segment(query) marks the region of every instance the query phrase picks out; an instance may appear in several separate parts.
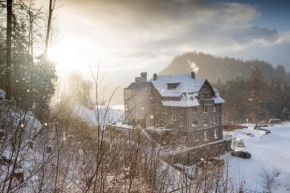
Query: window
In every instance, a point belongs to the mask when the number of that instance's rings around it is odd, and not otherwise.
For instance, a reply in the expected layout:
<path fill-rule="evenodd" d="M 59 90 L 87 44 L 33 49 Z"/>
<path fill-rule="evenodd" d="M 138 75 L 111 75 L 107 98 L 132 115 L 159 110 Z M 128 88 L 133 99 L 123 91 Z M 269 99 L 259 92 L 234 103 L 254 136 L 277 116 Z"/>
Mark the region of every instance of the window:
<path fill-rule="evenodd" d="M 173 90 L 181 83 L 167 83 L 167 86 L 168 90 Z"/>
<path fill-rule="evenodd" d="M 174 85 L 170 84 L 168 84 L 168 90 L 172 90 L 176 88 Z"/>
<path fill-rule="evenodd" d="M 215 139 L 218 138 L 217 131 L 217 129 L 214 129 L 214 137 Z"/>
<path fill-rule="evenodd" d="M 195 127 L 199 124 L 198 123 L 195 119 L 195 121 L 193 121 L 191 126 L 194 127 Z"/>
<path fill-rule="evenodd" d="M 218 118 L 216 117 L 214 117 L 214 124 L 217 124 L 218 122 Z"/>
<path fill-rule="evenodd" d="M 175 121 L 176 121 L 176 114 L 172 113 L 172 120 Z"/>
<path fill-rule="evenodd" d="M 197 113 L 197 107 L 192 107 L 192 111 L 193 113 Z"/>
<path fill-rule="evenodd" d="M 205 131 L 204 134 L 204 141 L 207 141 L 208 140 L 207 136 L 208 138 L 207 133 L 207 131 Z"/>
<path fill-rule="evenodd" d="M 204 122 L 204 126 L 207 126 L 208 124 L 208 119 L 205 119 Z"/>
<path fill-rule="evenodd" d="M 206 113 L 208 112 L 207 106 L 203 106 L 203 112 Z"/>
<path fill-rule="evenodd" d="M 218 107 L 214 106 L 214 112 L 217 112 L 217 108 Z"/>
<path fill-rule="evenodd" d="M 180 127 L 181 127 L 185 126 L 183 125 L 183 121 L 181 121 Z"/>
<path fill-rule="evenodd" d="M 203 93 L 202 95 L 202 99 L 210 99 L 210 94 L 208 93 Z"/>

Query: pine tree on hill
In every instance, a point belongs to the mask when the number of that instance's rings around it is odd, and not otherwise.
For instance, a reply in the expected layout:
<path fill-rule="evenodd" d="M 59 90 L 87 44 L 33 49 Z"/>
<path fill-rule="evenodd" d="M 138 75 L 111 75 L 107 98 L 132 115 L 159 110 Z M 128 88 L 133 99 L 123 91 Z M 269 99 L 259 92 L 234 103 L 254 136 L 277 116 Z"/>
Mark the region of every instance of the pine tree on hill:
<path fill-rule="evenodd" d="M 273 68 L 272 65 L 266 62 L 258 60 L 246 61 L 239 59 L 232 58 L 226 57 L 218 57 L 213 55 L 207 54 L 200 52 L 188 52 L 184 54 L 176 57 L 175 57 L 171 63 L 164 69 L 158 74 L 163 75 L 175 74 L 190 73 L 193 69 L 198 72 L 196 73 L 197 78 L 205 78 L 214 83 L 220 79 L 222 83 L 228 80 L 232 80 L 239 76 L 243 76 L 244 78 L 249 79 L 253 70 L 259 68 L 263 76 L 268 82 L 275 77 L 279 76 L 283 78 L 283 80 L 289 80 L 290 75 L 286 73 L 284 68 L 281 64 L 277 68 Z"/>

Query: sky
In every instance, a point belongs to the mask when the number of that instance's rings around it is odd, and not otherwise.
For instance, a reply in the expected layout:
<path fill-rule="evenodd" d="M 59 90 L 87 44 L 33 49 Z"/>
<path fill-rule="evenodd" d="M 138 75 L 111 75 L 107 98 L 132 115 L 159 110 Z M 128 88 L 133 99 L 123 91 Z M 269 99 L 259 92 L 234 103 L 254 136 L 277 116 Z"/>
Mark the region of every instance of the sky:
<path fill-rule="evenodd" d="M 101 74 L 107 73 L 105 81 L 113 85 L 126 85 L 133 81 L 135 76 L 139 76 L 141 72 L 148 72 L 149 77 L 165 68 L 176 56 L 189 51 L 199 51 L 219 56 L 228 56 L 248 60 L 257 59 L 269 62 L 274 66 L 282 63 L 290 72 L 290 0 L 280 0 L 271 1 L 263 0 L 232 0 L 222 1 L 206 0 L 202 1 L 186 0 L 61 0 L 62 7 L 56 11 L 57 18 L 56 23 L 60 31 L 57 42 L 51 47 L 50 57 L 58 63 L 57 68 L 59 76 L 62 77 L 70 71 L 78 71 L 86 77 L 90 76 L 89 64 L 95 74 L 98 69 L 98 63 Z"/>

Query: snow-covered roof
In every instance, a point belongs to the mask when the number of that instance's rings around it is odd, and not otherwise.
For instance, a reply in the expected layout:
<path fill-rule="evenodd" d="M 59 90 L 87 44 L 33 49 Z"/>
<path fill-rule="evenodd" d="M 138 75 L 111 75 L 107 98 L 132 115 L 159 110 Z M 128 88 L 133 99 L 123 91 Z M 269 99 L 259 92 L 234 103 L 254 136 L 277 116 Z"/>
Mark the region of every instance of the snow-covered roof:
<path fill-rule="evenodd" d="M 279 119 L 270 119 L 268 123 L 270 124 L 277 123 L 281 123 L 281 120 Z"/>
<path fill-rule="evenodd" d="M 163 97 L 177 97 L 181 96 L 182 93 L 188 93 L 199 92 L 199 91 L 206 80 L 204 79 L 194 79 L 188 74 L 178 74 L 176 75 L 172 75 L 158 76 L 156 80 L 151 79 L 150 81 L 158 91 L 161 95 Z M 166 84 L 171 84 L 173 83 L 180 83 L 175 89 L 169 90 L 167 89 L 168 85 Z"/>
<path fill-rule="evenodd" d="M 219 93 L 217 89 L 214 88 L 215 96 L 213 99 L 214 99 L 214 103 L 216 104 L 220 104 L 225 103 L 224 99 L 221 98 Z"/>
<path fill-rule="evenodd" d="M 206 79 L 194 79 L 188 74 L 178 74 L 176 75 L 172 75 L 158 76 L 156 80 L 152 79 L 148 81 L 151 82 L 158 91 L 162 97 L 181 97 L 181 101 L 162 101 L 163 106 L 180 107 L 189 107 L 198 106 L 200 105 L 197 98 L 198 94 L 198 93 L 203 85 L 206 81 Z M 213 89 L 215 93 L 215 95 L 213 98 L 215 104 L 221 104 L 225 102 L 220 96 L 220 95 L 217 89 Z M 178 84 L 178 86 L 174 89 L 168 89 L 168 84 Z"/>

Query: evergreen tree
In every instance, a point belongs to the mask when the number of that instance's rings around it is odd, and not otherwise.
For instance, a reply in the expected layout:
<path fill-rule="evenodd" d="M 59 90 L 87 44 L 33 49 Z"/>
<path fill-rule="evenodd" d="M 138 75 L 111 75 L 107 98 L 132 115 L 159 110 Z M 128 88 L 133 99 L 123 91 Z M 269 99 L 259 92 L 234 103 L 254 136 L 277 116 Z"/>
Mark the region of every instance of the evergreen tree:
<path fill-rule="evenodd" d="M 228 80 L 233 80 L 242 75 L 245 79 L 249 79 L 254 68 L 259 68 L 262 74 L 266 81 L 270 81 L 275 77 L 280 77 L 284 80 L 290 82 L 290 78 L 289 73 L 287 73 L 282 65 L 280 65 L 276 68 L 273 68 L 271 64 L 259 60 L 245 61 L 238 59 L 226 57 L 219 57 L 208 54 L 203 53 L 194 51 L 195 52 L 188 52 L 174 58 L 172 62 L 164 69 L 158 74 L 163 75 L 190 73 L 192 70 L 192 64 L 196 64 L 197 74 L 196 74 L 197 78 L 207 78 L 210 82 L 215 83 L 220 79 L 222 82 L 226 82 Z"/>
<path fill-rule="evenodd" d="M 54 93 L 54 84 L 56 80 L 55 63 L 49 60 L 42 55 L 34 57 L 33 52 L 33 48 L 36 47 L 36 40 L 39 35 L 40 39 L 42 35 L 37 32 L 37 37 L 35 37 L 36 30 L 31 26 L 39 26 L 43 25 L 40 16 L 41 9 L 35 11 L 30 3 L 27 6 L 25 1 L 17 2 L 11 1 L 14 8 L 11 19 L 11 37 L 3 34 L 3 30 L 0 31 L 0 50 L 5 46 L 10 50 L 9 45 L 4 43 L 9 40 L 6 38 L 11 38 L 11 54 L 6 55 L 6 63 L 3 59 L 3 52 L 0 52 L 0 80 L 4 80 L 6 81 L 1 81 L 0 88 L 6 91 L 8 90 L 8 97 L 15 101 L 17 106 L 22 108 L 24 110 L 32 110 L 40 121 L 49 113 L 49 102 Z M 6 76 L 3 76 L 4 71 L 6 71 Z M 9 63 L 7 68 L 7 56 Z M 7 70 L 9 66 L 9 71 L 7 76 Z M 11 61 L 9 58 L 11 55 Z M 11 96 L 9 96 L 10 92 Z"/>
<path fill-rule="evenodd" d="M 33 96 L 34 102 L 33 106 L 35 110 L 34 111 L 40 120 L 42 120 L 49 115 L 49 106 L 50 100 L 52 97 L 55 91 L 54 84 L 55 81 L 56 83 L 57 78 L 55 70 L 55 63 L 47 59 L 43 56 L 40 56 L 37 61 L 35 65 L 35 67 L 32 74 Z"/>
<path fill-rule="evenodd" d="M 288 109 L 286 108 L 284 108 L 282 112 L 281 118 L 283 121 L 288 120 L 289 120 L 290 116 L 290 113 Z"/>
<path fill-rule="evenodd" d="M 248 114 L 254 123 L 258 123 L 258 122 L 263 120 L 263 119 L 266 115 L 266 105 L 264 100 L 267 95 L 267 84 L 264 79 L 260 69 L 257 68 L 252 72 L 251 77 L 249 80 L 248 89 L 248 106 L 247 104 L 248 110 Z"/>

